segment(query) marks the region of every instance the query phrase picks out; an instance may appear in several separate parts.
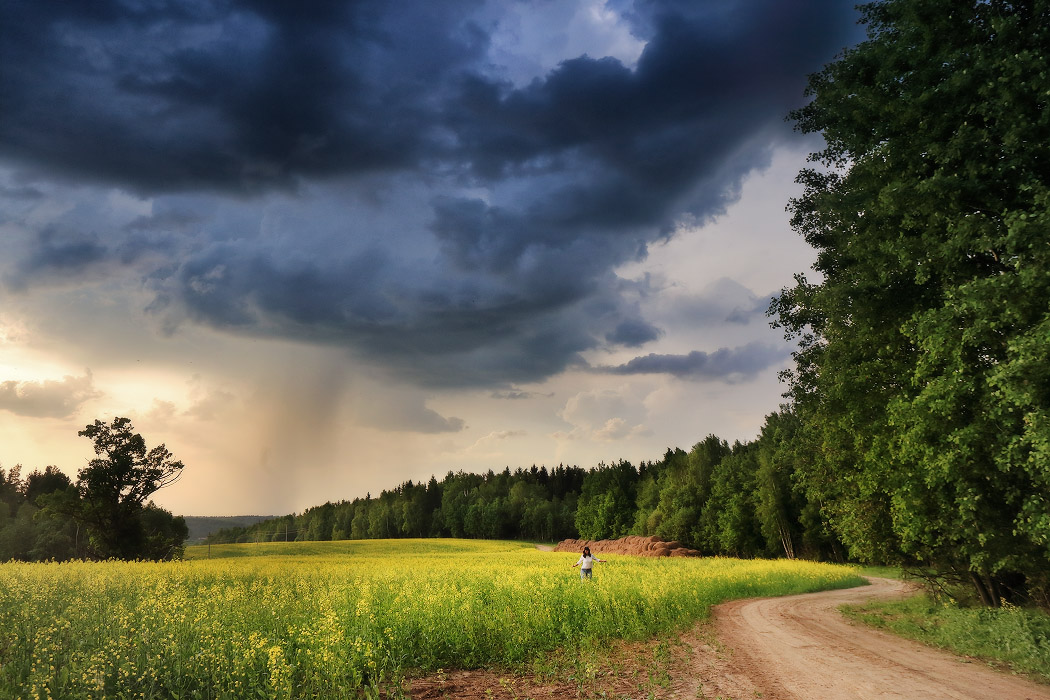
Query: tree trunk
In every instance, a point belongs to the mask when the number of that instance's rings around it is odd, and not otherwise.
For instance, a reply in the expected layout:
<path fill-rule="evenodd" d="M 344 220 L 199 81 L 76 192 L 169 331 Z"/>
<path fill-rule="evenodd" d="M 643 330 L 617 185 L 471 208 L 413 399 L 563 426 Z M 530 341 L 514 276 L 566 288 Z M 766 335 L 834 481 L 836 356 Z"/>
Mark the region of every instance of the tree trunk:
<path fill-rule="evenodd" d="M 789 559 L 795 559 L 795 554 L 793 548 L 793 544 L 791 539 L 790 532 L 786 527 L 779 513 L 777 516 L 777 523 L 780 536 L 786 557 Z"/>
<path fill-rule="evenodd" d="M 1002 597 L 1001 590 L 998 579 L 993 576 L 988 576 L 988 586 L 990 595 L 993 601 L 993 607 L 1001 607 L 1002 603 Z"/>
<path fill-rule="evenodd" d="M 970 575 L 974 586 L 984 605 L 988 607 L 997 608 L 1001 606 L 1001 599 L 998 593 L 998 588 L 994 581 L 989 576 L 987 578 L 976 572 L 971 571 Z"/>

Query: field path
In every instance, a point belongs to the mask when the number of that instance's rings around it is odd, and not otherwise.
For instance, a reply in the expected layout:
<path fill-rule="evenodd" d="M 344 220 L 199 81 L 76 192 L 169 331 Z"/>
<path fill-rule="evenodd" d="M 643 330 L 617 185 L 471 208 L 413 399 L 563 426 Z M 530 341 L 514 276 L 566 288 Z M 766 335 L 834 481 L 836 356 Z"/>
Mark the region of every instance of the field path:
<path fill-rule="evenodd" d="M 714 637 L 701 625 L 682 639 L 693 648 L 688 669 L 680 669 L 674 683 L 675 698 L 762 698 L 766 700 L 851 700 L 900 698 L 932 700 L 1050 700 L 1050 688 L 990 669 L 980 664 L 848 621 L 838 610 L 839 605 L 906 596 L 910 591 L 906 584 L 888 579 L 870 578 L 871 586 L 778 598 L 737 600 L 713 608 Z"/>

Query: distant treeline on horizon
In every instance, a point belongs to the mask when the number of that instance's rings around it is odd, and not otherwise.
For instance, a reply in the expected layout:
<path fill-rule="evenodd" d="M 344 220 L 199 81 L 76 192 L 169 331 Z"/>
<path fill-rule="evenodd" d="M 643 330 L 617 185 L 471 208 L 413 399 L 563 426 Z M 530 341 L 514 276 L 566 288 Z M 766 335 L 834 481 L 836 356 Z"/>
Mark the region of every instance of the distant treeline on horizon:
<path fill-rule="evenodd" d="M 589 470 L 576 466 L 533 467 L 482 473 L 448 472 L 440 482 L 434 475 L 427 483 L 409 481 L 378 495 L 316 506 L 295 514 L 222 529 L 204 538 L 206 543 L 343 540 L 348 539 L 443 537 L 553 541 L 569 538 L 604 539 L 629 535 L 655 535 L 710 554 L 741 556 L 781 556 L 844 560 L 844 549 L 800 489 L 793 487 L 794 464 L 790 454 L 790 438 L 798 428 L 798 420 L 788 411 L 769 415 L 757 440 L 732 445 L 712 434 L 689 450 L 670 449 L 656 462 L 601 464 Z"/>
<path fill-rule="evenodd" d="M 275 515 L 248 515 L 226 516 L 202 516 L 182 515 L 188 529 L 187 543 L 198 543 L 204 540 L 207 536 L 220 530 L 241 527 L 246 527 L 262 521 L 270 520 L 279 517 Z"/>

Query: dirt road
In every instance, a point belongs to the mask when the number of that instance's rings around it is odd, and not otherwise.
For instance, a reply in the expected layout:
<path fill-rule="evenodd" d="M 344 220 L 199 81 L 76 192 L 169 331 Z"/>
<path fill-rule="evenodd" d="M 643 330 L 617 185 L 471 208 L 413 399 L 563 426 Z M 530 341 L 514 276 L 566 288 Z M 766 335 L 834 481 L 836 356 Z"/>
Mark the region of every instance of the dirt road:
<path fill-rule="evenodd" d="M 850 622 L 836 610 L 843 604 L 858 603 L 874 598 L 900 597 L 908 592 L 904 584 L 894 580 L 871 578 L 872 585 L 845 590 L 769 599 L 733 601 L 714 608 L 714 636 L 687 636 L 686 641 L 694 647 L 689 669 L 675 681 L 675 698 L 762 698 L 766 700 L 849 700 L 899 698 L 931 700 L 1050 700 L 1050 688 L 994 671 L 976 663 Z"/>

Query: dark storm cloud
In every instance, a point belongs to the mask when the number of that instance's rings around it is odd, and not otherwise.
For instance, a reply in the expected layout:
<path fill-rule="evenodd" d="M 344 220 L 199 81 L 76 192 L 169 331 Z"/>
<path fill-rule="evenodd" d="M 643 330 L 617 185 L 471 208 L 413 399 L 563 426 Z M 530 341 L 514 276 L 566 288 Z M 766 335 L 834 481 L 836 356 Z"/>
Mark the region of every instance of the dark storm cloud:
<path fill-rule="evenodd" d="M 731 12 L 709 3 L 639 2 L 632 14 L 650 41 L 633 72 L 613 58 L 575 57 L 521 90 L 485 73 L 488 37 L 471 19 L 472 2 L 415 3 L 355 2 L 139 2 L 45 3 L 16 0 L 3 5 L 4 40 L 0 46 L 0 86 L 4 95 L 0 140 L 4 154 L 29 164 L 140 188 L 260 187 L 295 177 L 419 167 L 430 162 L 468 169 L 485 180 L 518 171 L 579 166 L 575 153 L 644 188 L 627 209 L 639 209 L 631 224 L 651 223 L 665 199 L 687 189 L 757 127 L 781 121 L 786 109 L 798 103 L 805 76 L 847 43 L 852 12 L 837 0 L 799 4 L 767 0 L 734 3 Z M 572 211 L 602 221 L 594 201 Z M 614 208 L 605 218 L 618 221 L 625 211 Z"/>
<path fill-rule="evenodd" d="M 839 0 L 802 3 L 751 0 L 729 4 L 643 0 L 616 3 L 646 46 L 633 67 L 611 57 L 573 56 L 531 82 L 516 85 L 491 61 L 492 11 L 500 3 L 460 2 L 142 2 L 112 0 L 88 3 L 9 2 L 0 6 L 0 157 L 28 183 L 34 177 L 118 187 L 155 198 L 153 212 L 93 230 L 41 232 L 17 262 L 23 289 L 34 271 L 85 270 L 167 256 L 145 275 L 158 297 L 151 310 L 234 332 L 343 345 L 418 383 L 511 386 L 584 365 L 580 354 L 605 344 L 638 347 L 660 335 L 625 299 L 612 270 L 645 257 L 649 244 L 670 237 L 681 221 L 708 221 L 737 196 L 743 176 L 767 164 L 771 147 L 790 136 L 783 114 L 800 103 L 805 77 L 855 38 L 854 12 Z M 290 223 L 242 215 L 245 207 L 327 185 L 333 189 L 316 219 Z M 360 201 L 400 187 L 380 217 L 365 219 Z M 204 212 L 165 205 L 186 190 L 213 199 Z M 705 360 L 705 374 L 732 364 Z"/>
<path fill-rule="evenodd" d="M 692 379 L 721 379 L 732 381 L 748 378 L 787 359 L 791 355 L 788 349 L 755 342 L 736 348 L 723 348 L 711 353 L 693 351 L 685 355 L 667 354 L 651 354 L 633 359 L 623 365 L 595 368 L 601 372 L 620 375 L 653 374 L 669 374 L 677 378 Z"/>
<path fill-rule="evenodd" d="M 381 2 L 163 2 L 105 1 L 86 3 L 16 2 L 5 3 L 0 18 L 5 31 L 0 46 L 0 90 L 4 96 L 0 135 L 4 155 L 26 165 L 77 178 L 104 181 L 153 192 L 175 189 L 224 188 L 249 191 L 292 183 L 298 177 L 412 167 L 434 150 L 428 144 L 433 117 L 427 104 L 441 88 L 442 71 L 457 71 L 483 48 L 483 37 L 449 19 L 462 13 L 462 3 L 418 3 L 410 16 L 392 17 Z"/>
<path fill-rule="evenodd" d="M 827 60 L 845 42 L 850 10 L 839 2 L 786 3 L 772 0 L 733 3 L 731 11 L 713 3 L 638 3 L 637 12 L 652 33 L 634 71 L 614 59 L 582 56 L 564 62 L 546 77 L 518 90 L 476 75 L 464 80 L 458 99 L 450 103 L 451 125 L 476 176 L 488 180 L 536 172 L 571 172 L 577 176 L 571 186 L 546 192 L 545 218 L 569 226 L 599 226 L 607 230 L 669 225 L 684 212 L 704 217 L 717 213 L 735 179 L 763 161 L 765 150 L 747 144 L 761 129 L 781 127 L 785 111 L 799 102 L 805 75 Z M 724 169 L 731 155 L 736 160 L 727 180 Z"/>
<path fill-rule="evenodd" d="M 467 427 L 465 421 L 456 417 L 445 417 L 421 404 L 408 402 L 373 402 L 369 403 L 368 409 L 358 417 L 362 424 L 385 430 L 398 432 L 402 431 L 435 434 L 462 431 Z"/>
<path fill-rule="evenodd" d="M 7 199 L 21 201 L 26 201 L 39 200 L 45 196 L 39 189 L 29 186 L 10 187 L 0 186 L 0 197 Z"/>
<path fill-rule="evenodd" d="M 612 332 L 606 335 L 606 340 L 612 344 L 630 347 L 639 347 L 658 338 L 662 333 L 658 328 L 641 319 L 625 319 Z"/>
<path fill-rule="evenodd" d="M 62 222 L 44 228 L 26 244 L 12 265 L 6 270 L 0 269 L 0 286 L 11 291 L 24 291 L 33 286 L 46 286 L 75 284 L 88 279 L 105 277 L 121 266 L 129 266 L 148 256 L 167 256 L 178 250 L 168 235 L 145 232 L 134 227 L 122 235 L 105 236 L 67 221 Z"/>
<path fill-rule="evenodd" d="M 530 279 L 501 281 L 501 288 L 487 288 L 471 278 L 434 278 L 427 269 L 405 274 L 383 249 L 372 249 L 355 256 L 332 255 L 329 259 L 280 257 L 239 240 L 215 244 L 189 257 L 171 277 L 152 281 L 159 293 L 153 311 L 161 315 L 175 309 L 197 322 L 250 335 L 291 338 L 298 341 L 345 346 L 413 382 L 432 386 L 491 385 L 542 380 L 572 364 L 582 364 L 579 353 L 594 345 L 586 319 L 592 314 L 585 302 L 573 311 L 552 300 L 550 292 Z"/>

